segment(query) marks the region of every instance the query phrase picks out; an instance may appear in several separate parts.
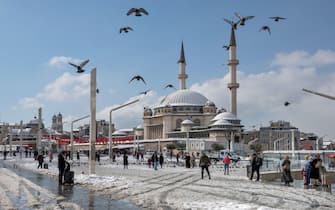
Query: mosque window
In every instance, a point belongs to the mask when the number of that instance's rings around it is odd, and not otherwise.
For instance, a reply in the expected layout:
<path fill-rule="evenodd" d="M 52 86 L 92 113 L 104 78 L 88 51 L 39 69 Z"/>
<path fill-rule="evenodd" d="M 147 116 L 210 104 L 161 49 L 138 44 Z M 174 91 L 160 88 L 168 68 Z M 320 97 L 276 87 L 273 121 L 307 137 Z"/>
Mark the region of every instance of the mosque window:
<path fill-rule="evenodd" d="M 181 126 L 182 119 L 181 121 L 181 119 L 177 119 L 176 124 L 176 128 L 180 128 Z"/>

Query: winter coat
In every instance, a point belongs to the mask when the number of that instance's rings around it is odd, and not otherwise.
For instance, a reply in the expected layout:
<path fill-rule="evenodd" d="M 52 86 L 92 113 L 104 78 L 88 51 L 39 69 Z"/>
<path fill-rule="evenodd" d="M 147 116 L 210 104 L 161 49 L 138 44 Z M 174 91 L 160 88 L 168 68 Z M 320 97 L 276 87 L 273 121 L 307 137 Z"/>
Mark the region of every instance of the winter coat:
<path fill-rule="evenodd" d="M 223 163 L 226 164 L 228 164 L 229 165 L 231 160 L 227 154 L 223 159 Z"/>
<path fill-rule="evenodd" d="M 124 165 L 128 165 L 128 156 L 125 154 L 124 153 L 123 160 Z"/>
<path fill-rule="evenodd" d="M 58 167 L 60 170 L 64 170 L 65 168 L 65 159 L 62 153 L 61 152 L 58 156 Z"/>
<path fill-rule="evenodd" d="M 316 179 L 320 179 L 319 172 L 319 168 L 316 168 L 316 166 L 317 162 L 321 160 L 320 158 L 316 158 L 312 160 L 310 164 L 310 178 Z"/>
<path fill-rule="evenodd" d="M 159 159 L 159 163 L 162 164 L 164 163 L 164 159 L 163 155 L 160 155 Z"/>
<path fill-rule="evenodd" d="M 208 167 L 210 165 L 210 161 L 207 155 L 205 154 L 203 154 L 200 159 L 199 166 L 202 167 Z"/>

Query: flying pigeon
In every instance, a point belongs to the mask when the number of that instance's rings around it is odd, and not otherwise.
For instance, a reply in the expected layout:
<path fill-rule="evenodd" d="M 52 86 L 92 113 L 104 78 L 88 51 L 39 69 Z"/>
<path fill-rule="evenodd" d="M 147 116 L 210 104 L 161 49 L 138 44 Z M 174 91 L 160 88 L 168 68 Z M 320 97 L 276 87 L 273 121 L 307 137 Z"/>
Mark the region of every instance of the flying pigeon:
<path fill-rule="evenodd" d="M 271 35 L 270 27 L 268 26 L 262 26 L 260 30 L 258 31 L 269 31 L 267 32 Z"/>
<path fill-rule="evenodd" d="M 272 17 L 268 17 L 271 19 L 272 19 L 277 22 L 280 20 L 283 20 L 287 18 L 276 16 Z"/>
<path fill-rule="evenodd" d="M 140 94 L 144 94 L 145 95 L 152 90 L 145 90 L 147 91 L 140 92 Z"/>
<path fill-rule="evenodd" d="M 142 16 L 141 12 L 142 13 L 146 15 L 150 15 L 149 14 L 144 8 L 132 8 L 127 12 L 127 16 L 132 15 L 130 14 L 135 13 L 135 16 Z"/>
<path fill-rule="evenodd" d="M 99 89 L 97 87 L 96 92 L 98 95 L 99 93 Z"/>
<path fill-rule="evenodd" d="M 234 14 L 239 18 L 239 24 L 243 26 L 244 24 L 245 26 L 245 21 L 248 20 L 252 19 L 253 18 L 255 17 L 253 16 L 246 16 L 244 17 L 239 14 L 240 13 L 235 12 Z"/>
<path fill-rule="evenodd" d="M 133 77 L 132 78 L 129 82 L 129 83 L 133 81 L 133 80 L 142 81 L 143 81 L 144 84 L 146 84 L 146 83 L 142 76 L 138 75 L 137 75 Z"/>
<path fill-rule="evenodd" d="M 230 48 L 230 46 L 226 45 L 224 45 L 223 48 L 226 48 L 224 49 L 229 50 Z"/>
<path fill-rule="evenodd" d="M 77 73 L 81 73 L 85 71 L 83 68 L 89 61 L 89 59 L 84 61 L 79 65 L 74 64 L 70 62 L 69 63 L 69 64 L 76 68 L 77 68 Z"/>
<path fill-rule="evenodd" d="M 122 33 L 122 32 L 127 33 L 130 31 L 134 31 L 133 30 L 131 27 L 127 26 L 128 27 L 124 27 L 120 28 L 119 32 Z"/>
<path fill-rule="evenodd" d="M 225 19 L 224 17 L 224 20 L 232 26 L 232 28 L 236 30 L 237 29 L 237 25 L 238 25 L 240 21 L 239 21 L 235 23 L 231 20 Z"/>
<path fill-rule="evenodd" d="M 177 89 L 173 86 L 175 85 L 169 84 L 165 86 L 164 89 L 168 88 L 172 88 Z"/>
<path fill-rule="evenodd" d="M 286 106 L 290 105 L 290 102 L 287 102 L 287 101 L 283 104 Z"/>

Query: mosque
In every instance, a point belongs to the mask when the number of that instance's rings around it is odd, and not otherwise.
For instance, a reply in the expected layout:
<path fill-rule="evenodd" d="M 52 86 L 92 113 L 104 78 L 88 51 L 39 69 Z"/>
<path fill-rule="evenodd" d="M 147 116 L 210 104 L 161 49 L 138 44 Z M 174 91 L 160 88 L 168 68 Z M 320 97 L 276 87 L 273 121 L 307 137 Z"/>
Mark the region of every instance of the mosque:
<path fill-rule="evenodd" d="M 230 71 L 231 80 L 228 86 L 230 93 L 230 110 L 220 109 L 216 107 L 215 102 L 210 100 L 200 93 L 187 89 L 185 80 L 189 77 L 186 73 L 186 62 L 183 43 L 182 42 L 180 57 L 178 61 L 179 67 L 179 72 L 178 76 L 179 82 L 179 89 L 163 98 L 158 105 L 151 107 L 145 107 L 143 115 L 143 125 L 138 126 L 135 130 L 135 136 L 138 143 L 143 143 L 146 149 L 158 150 L 160 151 L 168 144 L 177 141 L 186 143 L 186 150 L 193 151 L 210 150 L 213 143 L 219 143 L 225 146 L 225 148 L 233 150 L 235 144 L 238 144 L 241 138 L 241 131 L 243 126 L 237 116 L 237 107 L 236 103 L 237 95 L 237 89 L 239 85 L 236 80 L 236 67 L 239 62 L 236 58 L 236 44 L 234 31 L 232 28 L 231 33 L 228 64 Z"/>

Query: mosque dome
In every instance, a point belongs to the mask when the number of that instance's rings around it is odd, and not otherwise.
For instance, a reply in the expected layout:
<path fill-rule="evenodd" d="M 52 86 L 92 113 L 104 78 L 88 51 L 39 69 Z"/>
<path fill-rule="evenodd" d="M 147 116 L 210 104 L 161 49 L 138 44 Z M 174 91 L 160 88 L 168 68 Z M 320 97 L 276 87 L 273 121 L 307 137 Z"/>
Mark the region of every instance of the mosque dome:
<path fill-rule="evenodd" d="M 215 108 L 215 103 L 213 102 L 208 100 L 205 105 L 206 106 L 214 106 Z"/>
<path fill-rule="evenodd" d="M 171 94 L 166 97 L 161 101 L 160 106 L 170 105 L 173 106 L 181 106 L 185 105 L 200 106 L 204 106 L 208 100 L 206 97 L 199 93 L 191 90 L 185 89 L 181 90 L 179 90 Z"/>
<path fill-rule="evenodd" d="M 224 119 L 220 119 L 216 121 L 211 125 L 209 126 L 230 126 L 234 125 L 230 122 Z"/>
<path fill-rule="evenodd" d="M 233 113 L 229 112 L 223 112 L 218 114 L 210 121 L 217 121 L 222 119 L 223 120 L 229 120 L 227 121 L 234 120 L 239 120 Z"/>
<path fill-rule="evenodd" d="M 181 125 L 193 125 L 194 124 L 191 120 L 187 119 L 183 121 L 182 121 Z"/>

